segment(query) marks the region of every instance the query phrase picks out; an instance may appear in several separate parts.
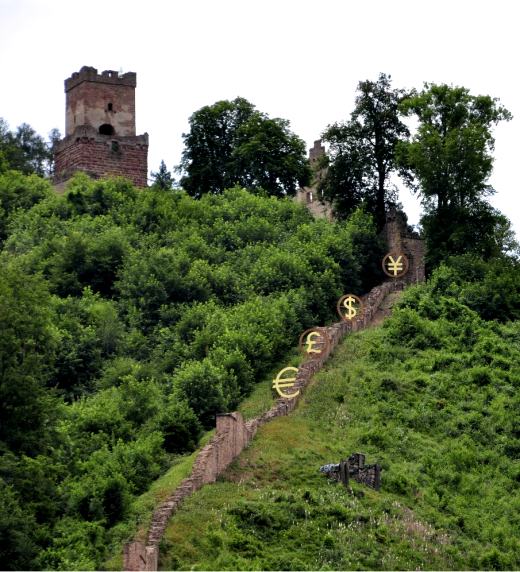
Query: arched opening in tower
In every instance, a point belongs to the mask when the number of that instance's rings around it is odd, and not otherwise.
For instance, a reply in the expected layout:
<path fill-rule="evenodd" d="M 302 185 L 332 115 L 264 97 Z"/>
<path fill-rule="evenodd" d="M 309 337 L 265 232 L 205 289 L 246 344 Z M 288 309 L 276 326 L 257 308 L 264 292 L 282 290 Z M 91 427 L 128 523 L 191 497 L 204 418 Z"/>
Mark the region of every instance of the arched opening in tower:
<path fill-rule="evenodd" d="M 112 125 L 108 124 L 102 124 L 99 128 L 99 133 L 103 135 L 108 135 L 110 136 L 114 135 L 115 131 Z"/>

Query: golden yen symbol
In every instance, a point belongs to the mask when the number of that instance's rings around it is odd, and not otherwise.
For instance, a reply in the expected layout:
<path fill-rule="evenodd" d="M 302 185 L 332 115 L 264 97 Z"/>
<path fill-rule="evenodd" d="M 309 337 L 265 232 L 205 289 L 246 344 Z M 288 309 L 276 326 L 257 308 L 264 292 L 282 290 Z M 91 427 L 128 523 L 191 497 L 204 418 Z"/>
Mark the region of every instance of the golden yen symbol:
<path fill-rule="evenodd" d="M 294 377 L 285 377 L 287 378 L 280 377 L 286 372 L 291 371 L 295 372 L 295 376 L 298 372 L 298 368 L 292 367 L 286 367 L 280 371 L 276 377 L 273 381 L 273 387 L 281 397 L 291 399 L 297 396 L 300 392 L 298 389 L 296 392 L 287 394 L 283 392 L 283 388 L 291 388 L 294 384 L 296 380 L 296 376 Z"/>
<path fill-rule="evenodd" d="M 394 278 L 403 276 L 407 272 L 408 268 L 408 261 L 407 257 L 403 254 L 393 253 L 388 253 L 384 258 L 382 264 L 384 273 Z"/>

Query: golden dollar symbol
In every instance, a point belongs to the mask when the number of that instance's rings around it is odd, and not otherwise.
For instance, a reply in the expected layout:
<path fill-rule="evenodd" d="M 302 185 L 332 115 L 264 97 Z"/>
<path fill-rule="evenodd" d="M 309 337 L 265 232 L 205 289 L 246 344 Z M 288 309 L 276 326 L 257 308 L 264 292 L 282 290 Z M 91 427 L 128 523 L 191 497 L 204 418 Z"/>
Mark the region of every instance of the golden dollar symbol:
<path fill-rule="evenodd" d="M 288 388 L 293 386 L 296 379 L 296 377 L 288 378 L 283 378 L 281 377 L 285 372 L 290 371 L 298 372 L 298 368 L 292 367 L 286 367 L 279 372 L 277 376 L 273 381 L 273 387 L 281 397 L 291 399 L 297 396 L 300 392 L 299 390 L 294 393 L 288 394 L 283 393 L 282 388 Z"/>
<path fill-rule="evenodd" d="M 347 309 L 347 313 L 345 317 L 349 319 L 350 320 L 357 315 L 357 311 L 353 304 L 357 301 L 352 296 L 348 296 L 343 302 L 343 306 Z"/>

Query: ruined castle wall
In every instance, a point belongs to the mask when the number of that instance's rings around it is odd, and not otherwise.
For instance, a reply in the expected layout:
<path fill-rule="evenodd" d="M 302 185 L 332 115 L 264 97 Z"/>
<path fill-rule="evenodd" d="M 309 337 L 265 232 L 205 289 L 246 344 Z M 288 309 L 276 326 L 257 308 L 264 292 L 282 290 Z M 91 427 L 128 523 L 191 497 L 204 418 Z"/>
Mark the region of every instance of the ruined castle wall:
<path fill-rule="evenodd" d="M 415 237 L 406 232 L 406 225 L 394 216 L 390 215 L 382 232 L 387 244 L 388 251 L 394 253 L 404 253 L 409 262 L 408 273 L 402 278 L 407 283 L 415 283 L 425 281 L 425 245 L 424 240 Z"/>
<path fill-rule="evenodd" d="M 403 249 L 409 260 L 409 270 L 406 276 L 407 281 L 410 283 L 414 283 L 423 282 L 425 279 L 425 243 L 423 239 L 407 238 L 403 238 Z"/>
<path fill-rule="evenodd" d="M 158 570 L 158 560 L 159 552 L 157 546 L 146 546 L 145 543 L 136 541 L 125 545 L 124 550 L 124 556 L 125 570 L 133 570 L 137 571 L 146 570 Z"/>
<path fill-rule="evenodd" d="M 170 518 L 185 499 L 205 484 L 214 483 L 218 477 L 251 441 L 260 427 L 278 417 L 286 415 L 295 408 L 314 374 L 319 371 L 345 334 L 366 328 L 383 301 L 390 292 L 404 287 L 404 281 L 388 281 L 374 288 L 362 298 L 365 308 L 362 315 L 349 322 L 345 321 L 336 323 L 325 329 L 330 339 L 328 351 L 316 358 L 309 359 L 301 364 L 298 370 L 294 387 L 300 390 L 299 395 L 292 399 L 278 398 L 269 411 L 245 423 L 241 414 L 237 412 L 217 416 L 216 425 L 216 435 L 199 453 L 193 466 L 191 476 L 183 480 L 170 497 L 155 510 L 146 543 L 132 542 L 125 547 L 124 558 L 124 570 L 157 570 L 158 547 Z"/>

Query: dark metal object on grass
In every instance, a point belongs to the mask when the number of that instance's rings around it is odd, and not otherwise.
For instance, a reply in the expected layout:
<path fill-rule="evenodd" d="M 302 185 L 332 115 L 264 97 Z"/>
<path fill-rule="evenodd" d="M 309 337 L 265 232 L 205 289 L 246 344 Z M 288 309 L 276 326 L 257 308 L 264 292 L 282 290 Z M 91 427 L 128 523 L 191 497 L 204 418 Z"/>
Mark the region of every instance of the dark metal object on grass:
<path fill-rule="evenodd" d="M 346 459 L 337 464 L 327 464 L 320 467 L 319 471 L 325 474 L 330 478 L 343 483 L 347 487 L 351 478 L 376 490 L 379 490 L 381 485 L 381 468 L 379 464 L 369 465 L 365 465 L 365 455 L 360 453 L 354 453 Z"/>

